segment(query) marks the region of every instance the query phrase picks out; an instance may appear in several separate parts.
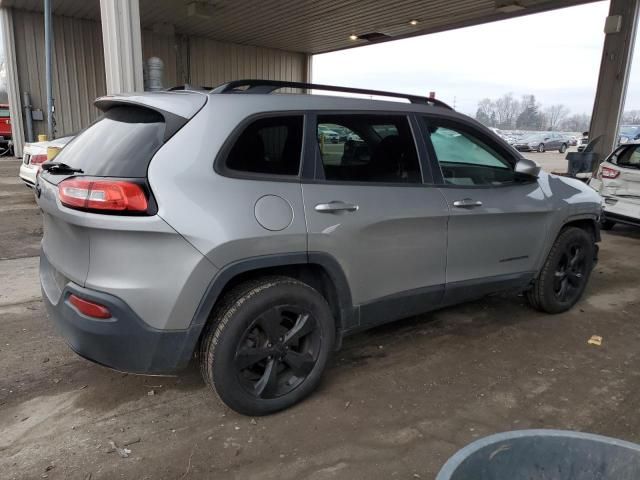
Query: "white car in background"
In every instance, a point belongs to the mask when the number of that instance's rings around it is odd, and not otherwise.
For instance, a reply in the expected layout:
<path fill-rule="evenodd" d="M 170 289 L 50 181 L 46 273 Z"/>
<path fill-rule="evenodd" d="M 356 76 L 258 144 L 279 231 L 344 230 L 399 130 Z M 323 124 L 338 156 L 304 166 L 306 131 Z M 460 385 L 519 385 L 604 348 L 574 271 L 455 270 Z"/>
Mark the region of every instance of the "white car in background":
<path fill-rule="evenodd" d="M 52 147 L 63 148 L 74 136 L 68 136 L 50 141 L 26 143 L 24 147 L 22 162 L 19 173 L 20 178 L 28 187 L 33 188 L 36 182 L 37 171 L 41 168 L 41 164 L 47 161 L 47 148 Z"/>
<path fill-rule="evenodd" d="M 610 229 L 617 223 L 640 226 L 640 143 L 626 144 L 616 149 L 600 166 L 595 177 L 590 178 L 589 185 L 601 194 L 603 198 L 603 205 L 602 228 L 606 230 Z"/>

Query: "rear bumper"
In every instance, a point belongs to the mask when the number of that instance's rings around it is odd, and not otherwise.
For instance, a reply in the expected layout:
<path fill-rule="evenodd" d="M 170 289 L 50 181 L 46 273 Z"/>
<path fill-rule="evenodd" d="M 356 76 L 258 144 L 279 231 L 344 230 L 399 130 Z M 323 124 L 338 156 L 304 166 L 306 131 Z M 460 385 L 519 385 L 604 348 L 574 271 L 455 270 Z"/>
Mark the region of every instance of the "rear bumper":
<path fill-rule="evenodd" d="M 168 374 L 173 373 L 187 366 L 193 354 L 201 329 L 196 327 L 183 330 L 160 330 L 150 327 L 140 319 L 128 305 L 115 296 L 82 287 L 72 282 L 61 280 L 42 252 L 40 262 L 40 277 L 43 299 L 49 315 L 59 331 L 72 349 L 81 356 L 102 365 L 121 371 L 142 374 Z M 97 302 L 107 307 L 112 314 L 111 318 L 104 320 L 93 319 L 79 312 L 68 300 L 72 293 L 89 300 Z"/>
<path fill-rule="evenodd" d="M 635 218 L 607 211 L 605 209 L 604 214 L 605 220 L 610 220 L 617 223 L 625 224 L 640 227 L 640 218 Z"/>
<path fill-rule="evenodd" d="M 26 165 L 22 162 L 20 166 L 19 176 L 22 181 L 28 186 L 33 188 L 35 186 L 37 173 L 37 167 L 33 167 L 29 165 Z"/>

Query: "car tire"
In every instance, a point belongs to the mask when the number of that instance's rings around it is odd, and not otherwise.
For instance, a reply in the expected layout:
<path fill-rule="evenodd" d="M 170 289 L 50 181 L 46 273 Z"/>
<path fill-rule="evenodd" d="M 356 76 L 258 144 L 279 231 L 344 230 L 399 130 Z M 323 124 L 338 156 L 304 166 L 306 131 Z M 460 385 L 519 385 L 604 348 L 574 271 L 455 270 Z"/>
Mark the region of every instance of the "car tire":
<path fill-rule="evenodd" d="M 560 146 L 559 153 L 565 153 L 566 149 L 567 151 L 567 145 L 565 144 L 563 144 Z"/>
<path fill-rule="evenodd" d="M 595 250 L 594 238 L 591 233 L 583 229 L 575 227 L 567 227 L 561 231 L 553 245 L 543 266 L 531 289 L 526 293 L 530 303 L 534 308 L 547 313 L 560 313 L 569 310 L 581 297 L 588 282 L 589 277 L 594 264 Z"/>
<path fill-rule="evenodd" d="M 199 358 L 202 376 L 223 403 L 239 413 L 254 416 L 266 415 L 289 407 L 299 402 L 315 390 L 319 383 L 335 341 L 335 323 L 329 306 L 323 296 L 308 285 L 289 277 L 265 277 L 240 284 L 229 291 L 214 310 L 200 344 Z"/>
<path fill-rule="evenodd" d="M 602 230 L 610 231 L 615 225 L 617 223 L 613 221 L 608 219 L 602 219 L 600 225 Z"/>
<path fill-rule="evenodd" d="M 538 145 L 537 152 L 542 153 L 546 152 L 545 151 L 545 147 L 543 143 L 541 143 Z"/>

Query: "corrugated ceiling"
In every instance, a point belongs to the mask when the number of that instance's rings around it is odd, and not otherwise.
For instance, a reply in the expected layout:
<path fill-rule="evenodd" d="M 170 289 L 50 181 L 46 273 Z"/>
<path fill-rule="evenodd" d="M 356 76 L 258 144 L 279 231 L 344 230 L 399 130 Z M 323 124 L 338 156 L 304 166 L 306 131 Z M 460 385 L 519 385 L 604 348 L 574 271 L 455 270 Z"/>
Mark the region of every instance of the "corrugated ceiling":
<path fill-rule="evenodd" d="M 143 28 L 152 29 L 154 25 L 166 23 L 173 25 L 176 32 L 241 44 L 281 49 L 315 54 L 367 44 L 364 40 L 350 40 L 348 36 L 378 32 L 387 34 L 392 39 L 418 35 L 552 9 L 592 2 L 596 0 L 506 0 L 511 3 L 518 3 L 527 8 L 513 13 L 504 13 L 496 10 L 496 0 L 399 0 L 393 1 L 371 0 L 197 0 L 199 15 L 187 15 L 187 4 L 194 0 L 140 0 L 141 20 Z M 53 0 L 54 12 L 60 15 L 94 19 L 99 17 L 99 0 Z M 0 5 L 42 11 L 42 0 L 0 0 Z M 416 26 L 409 25 L 410 20 L 419 20 Z"/>

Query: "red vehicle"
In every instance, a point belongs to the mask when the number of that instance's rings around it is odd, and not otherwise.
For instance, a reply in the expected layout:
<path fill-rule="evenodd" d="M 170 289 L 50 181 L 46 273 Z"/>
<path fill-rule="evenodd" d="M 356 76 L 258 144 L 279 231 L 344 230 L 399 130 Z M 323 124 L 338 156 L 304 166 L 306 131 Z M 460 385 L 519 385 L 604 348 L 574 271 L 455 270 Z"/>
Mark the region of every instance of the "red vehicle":
<path fill-rule="evenodd" d="M 12 130 L 9 109 L 9 104 L 0 104 L 0 148 L 4 149 L 6 148 L 10 153 L 12 150 Z"/>

